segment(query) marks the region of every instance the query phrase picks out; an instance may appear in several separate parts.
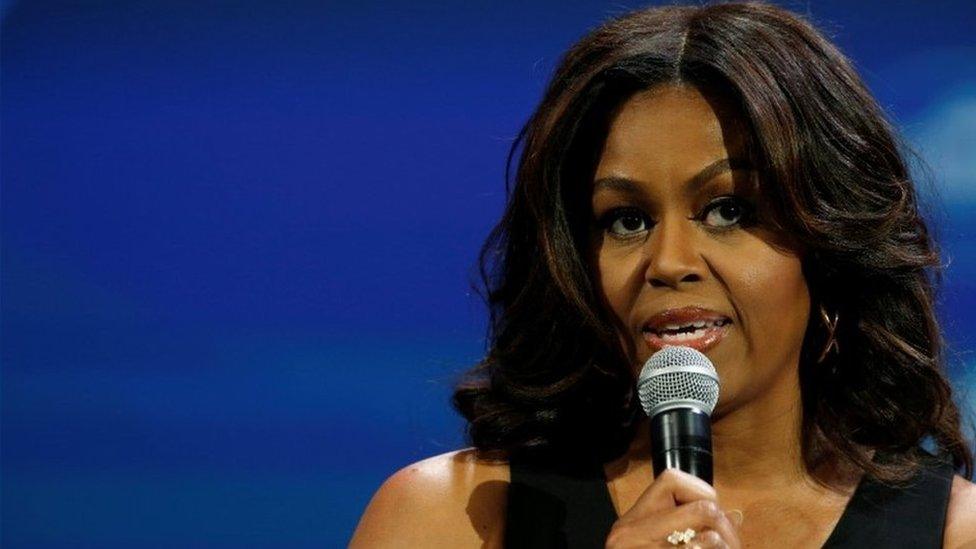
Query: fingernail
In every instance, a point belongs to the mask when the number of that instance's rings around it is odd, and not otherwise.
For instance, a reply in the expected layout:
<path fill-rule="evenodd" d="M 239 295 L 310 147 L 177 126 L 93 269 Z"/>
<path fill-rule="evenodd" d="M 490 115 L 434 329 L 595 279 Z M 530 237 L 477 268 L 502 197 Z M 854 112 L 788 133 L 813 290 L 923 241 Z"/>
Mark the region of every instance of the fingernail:
<path fill-rule="evenodd" d="M 725 513 L 726 517 L 732 522 L 735 527 L 740 527 L 744 519 L 744 515 L 742 511 L 737 509 L 733 509 Z"/>

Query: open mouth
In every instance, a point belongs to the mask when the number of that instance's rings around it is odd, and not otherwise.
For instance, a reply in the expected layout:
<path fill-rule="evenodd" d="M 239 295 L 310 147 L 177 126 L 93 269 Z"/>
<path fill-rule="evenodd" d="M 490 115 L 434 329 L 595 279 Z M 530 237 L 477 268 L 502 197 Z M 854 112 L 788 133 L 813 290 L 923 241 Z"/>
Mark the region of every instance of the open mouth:
<path fill-rule="evenodd" d="M 694 321 L 678 325 L 669 325 L 658 328 L 644 327 L 643 332 L 645 341 L 656 350 L 668 345 L 688 346 L 703 351 L 716 345 L 725 335 L 728 331 L 728 327 L 731 323 L 731 319 L 723 318 L 722 319 Z"/>

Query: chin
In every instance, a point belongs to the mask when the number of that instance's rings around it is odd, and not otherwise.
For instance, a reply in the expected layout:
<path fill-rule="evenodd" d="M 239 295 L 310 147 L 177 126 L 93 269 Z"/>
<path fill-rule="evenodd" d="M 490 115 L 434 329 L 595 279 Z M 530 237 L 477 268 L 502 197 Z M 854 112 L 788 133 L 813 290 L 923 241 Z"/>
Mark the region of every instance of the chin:
<path fill-rule="evenodd" d="M 714 423 L 722 418 L 726 415 L 731 411 L 735 409 L 727 400 L 720 397 L 719 402 L 717 403 L 710 416 L 712 423 Z"/>

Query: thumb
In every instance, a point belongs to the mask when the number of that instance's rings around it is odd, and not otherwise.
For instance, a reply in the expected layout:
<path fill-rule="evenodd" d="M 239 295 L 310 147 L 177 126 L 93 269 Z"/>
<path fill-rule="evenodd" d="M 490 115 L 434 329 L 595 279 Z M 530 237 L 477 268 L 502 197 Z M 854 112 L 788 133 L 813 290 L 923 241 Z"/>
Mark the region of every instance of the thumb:
<path fill-rule="evenodd" d="M 724 513 L 726 517 L 736 528 L 736 529 L 740 528 L 744 519 L 744 515 L 742 511 L 737 509 L 733 509 Z"/>

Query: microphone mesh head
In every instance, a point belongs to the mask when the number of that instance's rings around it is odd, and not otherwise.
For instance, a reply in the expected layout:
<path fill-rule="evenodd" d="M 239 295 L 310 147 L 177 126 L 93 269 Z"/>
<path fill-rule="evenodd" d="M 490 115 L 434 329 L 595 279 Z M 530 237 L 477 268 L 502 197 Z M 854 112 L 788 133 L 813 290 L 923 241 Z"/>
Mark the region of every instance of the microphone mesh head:
<path fill-rule="evenodd" d="M 719 392 L 719 381 L 717 372 L 707 356 L 693 348 L 681 346 L 665 346 L 647 360 L 640 373 L 637 384 L 638 394 L 642 405 L 648 417 L 667 409 L 679 407 L 694 407 L 710 415 L 718 400 Z"/>

